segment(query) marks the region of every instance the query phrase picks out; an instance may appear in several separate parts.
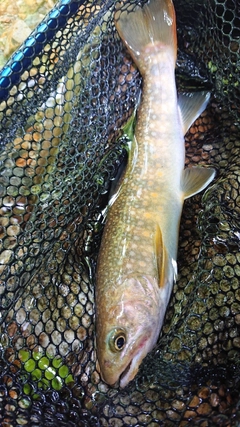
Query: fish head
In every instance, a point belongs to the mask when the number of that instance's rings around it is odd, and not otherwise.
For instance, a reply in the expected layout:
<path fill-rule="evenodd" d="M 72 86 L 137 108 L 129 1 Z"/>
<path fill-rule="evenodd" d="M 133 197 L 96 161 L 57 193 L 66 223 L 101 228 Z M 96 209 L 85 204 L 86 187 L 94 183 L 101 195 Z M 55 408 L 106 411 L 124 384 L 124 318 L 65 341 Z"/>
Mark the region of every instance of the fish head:
<path fill-rule="evenodd" d="M 101 376 L 104 381 L 110 385 L 114 385 L 119 379 L 121 387 L 125 387 L 135 376 L 143 359 L 156 344 L 165 313 L 165 310 L 159 296 L 159 291 L 154 278 L 144 276 L 126 277 L 119 287 L 115 287 L 115 294 L 111 305 L 107 304 L 103 322 L 97 322 L 97 353 Z"/>

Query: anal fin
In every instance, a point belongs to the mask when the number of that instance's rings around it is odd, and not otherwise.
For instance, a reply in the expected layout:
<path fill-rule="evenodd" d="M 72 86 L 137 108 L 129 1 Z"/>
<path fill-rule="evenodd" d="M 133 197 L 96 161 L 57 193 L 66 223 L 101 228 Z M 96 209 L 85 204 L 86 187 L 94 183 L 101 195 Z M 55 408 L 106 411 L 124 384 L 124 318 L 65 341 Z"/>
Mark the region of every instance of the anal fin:
<path fill-rule="evenodd" d="M 183 93 L 179 95 L 178 104 L 182 121 L 183 134 L 185 135 L 190 127 L 194 122 L 201 114 L 205 110 L 210 98 L 210 93 L 205 91 L 200 92 L 190 93 Z"/>

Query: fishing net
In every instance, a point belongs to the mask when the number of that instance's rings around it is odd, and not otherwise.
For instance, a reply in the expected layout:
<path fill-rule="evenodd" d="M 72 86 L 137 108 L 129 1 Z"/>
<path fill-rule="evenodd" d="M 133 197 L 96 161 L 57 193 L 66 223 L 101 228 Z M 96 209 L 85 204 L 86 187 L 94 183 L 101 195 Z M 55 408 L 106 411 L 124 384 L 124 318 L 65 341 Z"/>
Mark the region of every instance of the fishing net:
<path fill-rule="evenodd" d="M 240 207 L 239 72 L 240 3 L 235 0 L 175 0 L 179 45 L 176 75 L 179 91 L 211 90 L 212 96 L 207 109 L 186 135 L 186 165 L 213 165 L 217 171 L 217 178 L 207 191 L 186 201 L 181 222 L 178 259 L 179 277 L 173 292 L 157 347 L 145 359 L 135 380 L 126 388 L 109 387 L 101 381 L 97 368 L 94 338 L 94 273 L 104 219 L 103 211 L 107 203 L 111 184 L 126 156 L 127 138 L 123 136 L 122 128 L 132 114 L 141 90 L 141 77 L 116 33 L 113 19 L 115 6 L 113 0 L 99 1 L 63 0 L 50 13 L 3 68 L 0 78 L 0 157 L 1 165 L 0 188 L 1 206 L 0 229 L 1 238 L 0 271 L 1 318 L 0 339 L 0 424 L 5 427 L 22 425 L 33 426 L 234 426 L 240 423 L 240 368 L 239 363 L 240 341 L 240 279 L 239 220 Z"/>

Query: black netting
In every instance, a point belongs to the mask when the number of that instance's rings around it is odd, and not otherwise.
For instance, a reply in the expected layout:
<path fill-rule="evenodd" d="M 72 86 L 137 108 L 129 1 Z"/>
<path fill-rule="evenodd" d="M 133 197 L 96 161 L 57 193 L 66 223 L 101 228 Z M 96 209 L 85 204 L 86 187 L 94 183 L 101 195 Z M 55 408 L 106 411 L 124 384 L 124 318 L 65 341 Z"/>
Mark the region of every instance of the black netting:
<path fill-rule="evenodd" d="M 179 90 L 211 89 L 212 97 L 208 109 L 186 134 L 186 164 L 212 164 L 219 173 L 213 185 L 202 197 L 198 195 L 185 202 L 181 223 L 178 260 L 180 277 L 175 286 L 157 348 L 145 359 L 136 378 L 126 389 L 110 388 L 101 381 L 97 370 L 94 337 L 94 272 L 103 224 L 102 210 L 106 206 L 110 185 L 125 157 L 125 140 L 121 138 L 121 129 L 133 112 L 141 87 L 141 77 L 116 33 L 113 19 L 114 1 L 83 1 L 63 0 L 46 18 L 2 70 L 0 78 L 0 151 L 1 173 L 0 194 L 1 206 L 0 229 L 1 240 L 0 267 L 1 321 L 0 332 L 0 424 L 5 427 L 22 425 L 37 426 L 205 426 L 237 426 L 240 422 L 240 336 L 239 332 L 240 318 L 240 238 L 239 215 L 240 211 L 239 130 L 239 69 L 240 3 L 235 0 L 175 0 L 179 44 L 177 76 Z"/>

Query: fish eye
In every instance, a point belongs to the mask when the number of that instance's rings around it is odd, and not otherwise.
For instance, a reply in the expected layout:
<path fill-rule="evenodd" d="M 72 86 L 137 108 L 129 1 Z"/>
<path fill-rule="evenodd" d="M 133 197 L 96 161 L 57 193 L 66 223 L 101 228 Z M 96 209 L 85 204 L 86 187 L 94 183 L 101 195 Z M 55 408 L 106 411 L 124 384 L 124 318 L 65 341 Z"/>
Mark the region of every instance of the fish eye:
<path fill-rule="evenodd" d="M 124 331 L 120 329 L 121 330 L 115 330 L 110 340 L 110 346 L 111 350 L 115 352 L 118 351 L 118 352 L 123 350 L 124 347 L 126 342 L 126 335 Z"/>
<path fill-rule="evenodd" d="M 125 336 L 123 335 L 119 335 L 116 339 L 115 337 L 115 342 L 114 342 L 116 350 L 120 351 L 121 350 L 122 350 L 125 344 Z"/>

